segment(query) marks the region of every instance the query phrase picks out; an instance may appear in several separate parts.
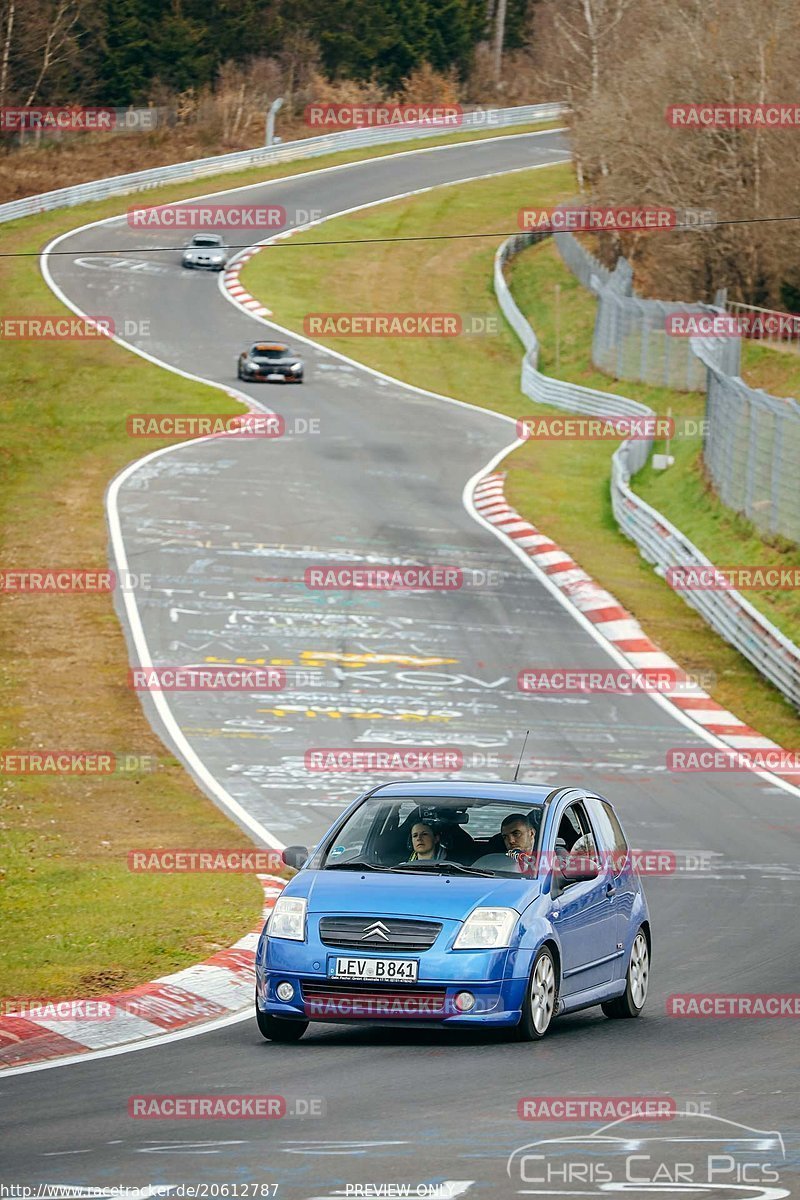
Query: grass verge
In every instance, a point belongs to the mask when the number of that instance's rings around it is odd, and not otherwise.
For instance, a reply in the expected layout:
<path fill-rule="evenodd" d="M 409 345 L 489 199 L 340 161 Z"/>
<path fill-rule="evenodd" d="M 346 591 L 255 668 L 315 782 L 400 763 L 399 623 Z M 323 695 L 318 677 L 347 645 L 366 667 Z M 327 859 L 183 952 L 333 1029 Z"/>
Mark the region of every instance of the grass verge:
<path fill-rule="evenodd" d="M 0 941 L 0 996 L 91 995 L 129 986 L 197 961 L 241 936 L 258 917 L 262 892 L 254 877 L 240 876 L 130 874 L 126 864 L 127 851 L 139 847 L 244 847 L 251 843 L 197 788 L 149 728 L 136 697 L 126 686 L 127 652 L 118 621 L 108 596 L 51 597 L 8 593 L 0 597 L 0 749 L 100 750 L 149 757 L 158 767 L 129 776 L 5 776 L 0 779 L 0 818 L 3 937 Z M 0 567 L 104 567 L 108 556 L 103 497 L 109 478 L 145 451 L 125 435 L 125 416 L 142 411 L 186 413 L 234 412 L 240 408 L 220 392 L 167 373 L 111 343 L 68 342 L 44 349 L 36 343 L 5 340 L 0 361 Z M 61 308 L 43 282 L 36 255 L 53 237 L 80 224 L 122 212 L 131 205 L 159 203 L 409 150 L 407 144 L 249 170 L 149 191 L 0 225 L 0 317 L 54 314 Z M 475 139 L 470 133 L 425 139 L 424 147 Z M 538 126 L 486 133 L 482 138 L 548 127 Z"/>
<path fill-rule="evenodd" d="M 800 724 L 790 705 L 665 584 L 619 532 L 611 512 L 608 479 L 613 442 L 527 443 L 506 460 L 509 502 L 563 546 L 640 620 L 647 632 L 688 670 L 714 672 L 714 697 L 764 733 L 789 746 L 796 745 Z M 278 322 L 301 330 L 306 312 L 383 311 L 497 312 L 492 287 L 492 263 L 497 236 L 442 243 L 394 242 L 371 246 L 368 260 L 355 245 L 294 247 L 291 280 L 272 273 L 267 254 L 256 256 L 244 269 L 246 287 L 272 309 Z M 530 415 L 533 405 L 519 393 L 520 343 L 505 325 L 496 336 L 429 339 L 327 337 L 324 344 L 421 387 L 430 387 L 476 405 L 516 417 Z M 326 235 L 336 239 L 397 238 L 427 232 L 472 233 L 513 227 L 519 206 L 551 204 L 574 191 L 574 179 L 564 166 L 442 189 L 338 219 L 327 226 Z M 514 261 L 511 277 L 516 297 L 543 339 L 542 368 L 585 384 L 634 396 L 662 413 L 670 406 L 676 416 L 700 414 L 703 397 L 608 380 L 586 362 L 593 317 L 582 288 L 558 260 L 554 248 L 546 244 Z M 560 286 L 560 324 L 559 369 L 555 369 L 554 300 L 556 281 Z M 298 243 L 320 237 L 317 230 L 296 237 Z"/>
<path fill-rule="evenodd" d="M 772 395 L 800 400 L 800 349 L 775 350 L 764 344 L 751 340 L 747 340 L 743 343 L 741 365 L 742 377 L 749 386 L 762 389 Z"/>

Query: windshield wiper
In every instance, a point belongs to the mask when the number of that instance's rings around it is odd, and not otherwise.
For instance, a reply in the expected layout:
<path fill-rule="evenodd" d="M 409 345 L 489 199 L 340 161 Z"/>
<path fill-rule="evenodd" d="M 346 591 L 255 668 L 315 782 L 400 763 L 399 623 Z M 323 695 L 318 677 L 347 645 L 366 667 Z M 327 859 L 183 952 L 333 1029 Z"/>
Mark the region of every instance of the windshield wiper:
<path fill-rule="evenodd" d="M 425 862 L 416 861 L 412 863 L 400 864 L 392 869 L 396 871 L 403 871 L 409 873 L 424 871 L 434 871 L 492 878 L 496 877 L 494 872 L 468 866 L 449 860 Z"/>
<path fill-rule="evenodd" d="M 338 862 L 326 863 L 324 869 L 339 869 L 368 870 L 382 872 L 386 872 L 392 870 L 392 868 L 372 863 L 365 860 L 351 860 L 344 862 Z"/>

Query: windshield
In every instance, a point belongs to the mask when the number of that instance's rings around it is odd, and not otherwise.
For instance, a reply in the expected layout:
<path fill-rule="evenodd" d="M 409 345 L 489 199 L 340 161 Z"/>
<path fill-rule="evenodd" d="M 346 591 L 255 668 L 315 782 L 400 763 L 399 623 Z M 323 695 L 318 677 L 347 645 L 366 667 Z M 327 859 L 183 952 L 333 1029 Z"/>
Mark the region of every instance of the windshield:
<path fill-rule="evenodd" d="M 192 240 L 191 245 L 195 247 L 212 248 L 220 248 L 222 244 L 221 237 L 210 235 L 195 235 Z"/>
<path fill-rule="evenodd" d="M 277 360 L 286 356 L 287 351 L 282 348 L 274 348 L 254 347 L 251 353 L 254 358 L 269 360 Z"/>
<path fill-rule="evenodd" d="M 529 871 L 530 856 L 537 852 L 542 813 L 541 803 L 530 807 L 507 801 L 454 797 L 394 797 L 390 799 L 375 794 L 365 800 L 327 843 L 322 846 L 311 865 L 326 870 L 364 869 L 369 868 L 400 873 L 485 874 L 491 876 L 518 876 L 521 870 Z"/>

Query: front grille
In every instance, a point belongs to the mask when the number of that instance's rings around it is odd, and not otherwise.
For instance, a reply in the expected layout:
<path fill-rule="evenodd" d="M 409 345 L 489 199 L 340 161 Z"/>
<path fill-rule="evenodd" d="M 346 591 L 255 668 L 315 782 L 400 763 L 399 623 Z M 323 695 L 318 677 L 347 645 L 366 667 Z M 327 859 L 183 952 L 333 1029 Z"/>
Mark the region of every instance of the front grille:
<path fill-rule="evenodd" d="M 401 990 L 379 986 L 329 980 L 318 984 L 309 982 L 302 983 L 304 1009 L 307 1015 L 321 1019 L 352 1018 L 390 1018 L 423 1020 L 451 1015 L 447 1009 L 445 988 L 408 987 Z"/>
<path fill-rule="evenodd" d="M 395 918 L 358 917 L 324 917 L 320 919 L 319 930 L 320 940 L 325 944 L 337 948 L 419 952 L 429 949 L 435 941 L 442 928 L 441 923 L 418 920 Z"/>

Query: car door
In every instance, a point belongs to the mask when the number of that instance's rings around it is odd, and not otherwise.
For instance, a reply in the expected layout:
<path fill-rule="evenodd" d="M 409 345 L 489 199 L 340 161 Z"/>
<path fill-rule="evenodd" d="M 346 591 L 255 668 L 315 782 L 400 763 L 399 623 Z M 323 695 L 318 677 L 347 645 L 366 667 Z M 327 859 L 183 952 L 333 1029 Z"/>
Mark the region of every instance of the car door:
<path fill-rule="evenodd" d="M 639 882 L 634 870 L 631 854 L 625 834 L 611 805 L 598 797 L 587 797 L 588 811 L 599 838 L 598 847 L 602 846 L 609 864 L 615 888 L 616 924 L 616 939 L 619 946 L 626 946 L 634 932 L 631 926 L 634 904 L 639 888 Z"/>
<path fill-rule="evenodd" d="M 559 933 L 562 959 L 562 995 L 566 997 L 608 982 L 614 977 L 618 957 L 615 894 L 616 890 L 609 864 L 603 861 L 604 855 L 598 854 L 600 869 L 596 878 L 573 883 L 559 884 L 556 895 L 551 894 L 551 918 Z M 583 801 L 576 801 L 568 805 L 552 828 L 547 848 L 554 863 L 560 859 L 558 843 L 565 842 L 567 851 L 581 839 L 591 839 L 590 845 L 596 844 L 594 832 Z M 556 866 L 554 876 L 560 874 Z"/>

